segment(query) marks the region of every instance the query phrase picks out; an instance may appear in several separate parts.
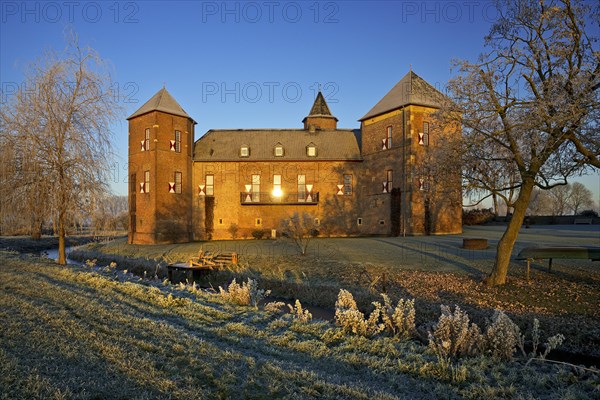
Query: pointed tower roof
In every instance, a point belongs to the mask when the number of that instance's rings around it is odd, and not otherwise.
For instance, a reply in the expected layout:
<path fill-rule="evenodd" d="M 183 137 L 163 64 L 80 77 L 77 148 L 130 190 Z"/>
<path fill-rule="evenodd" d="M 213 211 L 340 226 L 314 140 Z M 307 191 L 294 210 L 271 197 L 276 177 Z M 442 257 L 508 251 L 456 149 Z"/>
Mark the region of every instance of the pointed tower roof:
<path fill-rule="evenodd" d="M 440 108 L 446 97 L 439 91 L 411 70 L 378 102 L 378 103 L 359 120 L 360 121 L 394 110 L 407 105 L 418 105 L 436 108 Z"/>
<path fill-rule="evenodd" d="M 338 119 L 332 115 L 324 97 L 320 91 L 319 91 L 315 100 L 308 116 L 303 119 L 303 122 L 305 122 L 307 118 L 318 117 L 334 118 L 337 122 Z"/>
<path fill-rule="evenodd" d="M 141 115 L 154 111 L 158 111 L 188 118 L 195 122 L 185 111 L 167 90 L 164 86 L 149 100 L 131 115 L 127 118 L 128 120 Z"/>

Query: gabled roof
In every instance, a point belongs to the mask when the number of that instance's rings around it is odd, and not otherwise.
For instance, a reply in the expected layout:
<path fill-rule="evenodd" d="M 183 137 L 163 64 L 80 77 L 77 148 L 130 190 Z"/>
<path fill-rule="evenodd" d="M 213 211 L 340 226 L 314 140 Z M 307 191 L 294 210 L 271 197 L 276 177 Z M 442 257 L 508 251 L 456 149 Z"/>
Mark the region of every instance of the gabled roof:
<path fill-rule="evenodd" d="M 154 111 L 159 111 L 171 114 L 188 118 L 195 122 L 184 110 L 168 91 L 163 87 L 149 100 L 131 115 L 127 118 L 128 120 L 141 115 Z"/>
<path fill-rule="evenodd" d="M 440 108 L 446 96 L 445 96 L 431 85 L 411 70 L 369 111 L 358 121 L 360 121 L 400 108 L 407 105 L 419 105 L 436 108 Z"/>
<path fill-rule="evenodd" d="M 310 117 L 322 117 L 335 118 L 337 122 L 337 118 L 332 115 L 324 97 L 320 91 L 319 91 L 311 109 L 309 114 L 303 121 Z"/>
<path fill-rule="evenodd" d="M 342 161 L 358 161 L 362 160 L 359 144 L 360 138 L 360 131 L 351 129 L 321 130 L 316 134 L 303 129 L 239 129 L 237 130 L 210 130 L 203 136 L 195 142 L 193 160 L 198 161 L 313 161 L 331 160 Z M 306 148 L 311 143 L 315 145 L 317 150 L 317 157 L 308 157 Z M 274 148 L 276 144 L 281 144 L 284 148 L 284 157 L 278 157 L 274 156 Z M 250 157 L 240 157 L 240 146 L 248 146 L 250 150 Z"/>

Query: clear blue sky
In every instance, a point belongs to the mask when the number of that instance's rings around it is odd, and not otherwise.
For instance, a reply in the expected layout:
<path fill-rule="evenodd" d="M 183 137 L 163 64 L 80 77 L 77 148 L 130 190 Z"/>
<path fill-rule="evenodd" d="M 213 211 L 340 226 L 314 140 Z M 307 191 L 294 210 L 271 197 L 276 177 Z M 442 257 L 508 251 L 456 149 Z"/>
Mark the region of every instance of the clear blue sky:
<path fill-rule="evenodd" d="M 64 46 L 64 30 L 71 25 L 79 35 L 81 44 L 92 46 L 114 66 L 115 80 L 128 116 L 165 85 L 168 90 L 197 122 L 196 139 L 212 128 L 248 128 L 259 127 L 290 128 L 301 127 L 301 120 L 308 114 L 319 84 L 341 128 L 359 128 L 358 120 L 412 67 L 416 73 L 441 89 L 452 76 L 452 59 L 475 59 L 483 49 L 483 38 L 497 15 L 490 1 L 264 1 L 250 2 L 176 1 L 70 2 L 4 1 L 0 3 L 1 11 L 0 40 L 0 79 L 3 91 L 22 81 L 23 67 L 50 48 L 61 50 Z M 117 194 L 126 194 L 127 124 L 125 120 L 115 128 L 114 144 L 118 154 L 118 166 L 113 189 Z M 600 174 L 580 179 L 594 192 L 596 201 L 600 203 Z"/>

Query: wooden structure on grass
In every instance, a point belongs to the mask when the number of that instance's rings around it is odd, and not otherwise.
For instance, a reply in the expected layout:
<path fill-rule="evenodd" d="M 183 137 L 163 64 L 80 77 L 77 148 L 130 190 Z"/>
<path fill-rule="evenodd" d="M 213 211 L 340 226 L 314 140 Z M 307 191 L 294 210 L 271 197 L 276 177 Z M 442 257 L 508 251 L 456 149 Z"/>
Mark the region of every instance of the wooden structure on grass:
<path fill-rule="evenodd" d="M 201 271 L 208 271 L 224 267 L 226 265 L 238 265 L 238 254 L 234 252 L 213 252 L 205 251 L 201 249 L 198 254 L 198 256 L 192 257 L 185 263 L 175 263 L 167 265 L 168 277 L 169 281 L 173 284 L 173 271 L 182 271 L 186 273 L 188 281 L 193 282 L 199 277 Z"/>

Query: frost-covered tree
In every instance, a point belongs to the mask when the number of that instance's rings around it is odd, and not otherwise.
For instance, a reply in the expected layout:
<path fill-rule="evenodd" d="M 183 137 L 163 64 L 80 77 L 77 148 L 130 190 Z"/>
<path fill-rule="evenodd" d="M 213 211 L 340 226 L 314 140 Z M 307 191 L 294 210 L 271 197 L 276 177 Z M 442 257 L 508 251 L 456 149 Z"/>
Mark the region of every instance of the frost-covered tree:
<path fill-rule="evenodd" d="M 580 182 L 576 182 L 572 184 L 570 196 L 568 202 L 568 206 L 575 216 L 584 209 L 592 209 L 594 205 L 593 195 L 591 191 Z"/>
<path fill-rule="evenodd" d="M 487 50 L 476 63 L 465 61 L 459 62 L 460 74 L 449 82 L 449 90 L 458 111 L 462 113 L 464 153 L 464 169 L 469 172 L 468 178 L 494 194 L 512 190 L 518 194 L 507 205 L 513 209 L 513 216 L 498 244 L 494 266 L 486 282 L 490 285 L 505 284 L 511 254 L 535 187 L 547 189 L 566 182 L 567 178 L 592 166 L 600 169 L 600 131 L 598 127 L 599 116 L 600 58 L 596 40 L 590 33 L 598 27 L 600 10 L 597 5 L 573 0 L 497 0 L 499 18 L 492 26 L 485 42 Z M 496 177 L 510 177 L 497 182 Z"/>
<path fill-rule="evenodd" d="M 111 90 L 113 83 L 107 65 L 93 49 L 80 47 L 76 35 L 70 33 L 65 51 L 61 53 L 48 52 L 39 61 L 32 63 L 25 72 L 25 80 L 21 86 L 28 89 L 9 97 L 2 105 L 0 116 L 2 123 L 2 135 L 15 146 L 15 153 L 27 159 L 20 171 L 16 169 L 10 183 L 3 182 L 11 187 L 13 193 L 22 195 L 21 201 L 47 205 L 45 212 L 51 216 L 59 234 L 59 264 L 66 263 L 65 243 L 66 227 L 70 217 L 80 209 L 89 207 L 105 193 L 111 155 L 111 125 L 121 114 L 121 108 Z M 2 190 L 3 197 L 7 190 Z"/>

